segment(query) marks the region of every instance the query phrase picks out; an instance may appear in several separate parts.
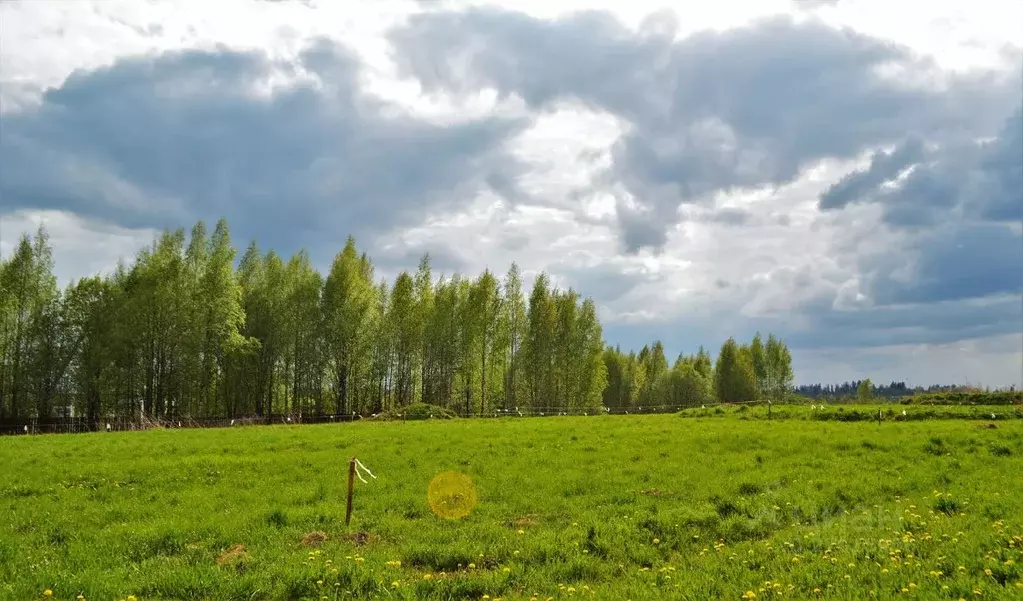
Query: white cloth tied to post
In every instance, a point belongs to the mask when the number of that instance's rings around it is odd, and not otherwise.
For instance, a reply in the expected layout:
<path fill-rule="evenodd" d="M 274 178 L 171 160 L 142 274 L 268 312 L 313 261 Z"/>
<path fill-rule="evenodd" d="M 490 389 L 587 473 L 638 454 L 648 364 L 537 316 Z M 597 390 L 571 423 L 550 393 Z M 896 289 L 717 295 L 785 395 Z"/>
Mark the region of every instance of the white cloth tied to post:
<path fill-rule="evenodd" d="M 362 475 L 362 471 L 365 471 L 365 473 L 374 479 L 377 477 L 359 460 L 356 458 L 354 459 L 356 470 L 356 474 L 360 481 L 364 483 L 368 483 L 368 481 L 364 479 Z"/>

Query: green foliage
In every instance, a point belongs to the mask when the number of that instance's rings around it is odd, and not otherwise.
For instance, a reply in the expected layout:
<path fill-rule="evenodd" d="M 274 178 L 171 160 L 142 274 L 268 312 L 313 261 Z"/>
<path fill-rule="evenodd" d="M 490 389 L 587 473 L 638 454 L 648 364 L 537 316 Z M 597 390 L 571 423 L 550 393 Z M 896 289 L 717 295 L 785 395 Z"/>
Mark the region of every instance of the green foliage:
<path fill-rule="evenodd" d="M 716 370 L 704 348 L 669 365 L 659 340 L 635 354 L 605 347 L 595 304 L 572 289 L 555 288 L 545 272 L 537 275 L 527 303 L 518 266 L 513 263 L 503 282 L 487 269 L 474 280 L 458 274 L 435 277 L 425 255 L 414 274 L 402 271 L 393 282 L 375 281 L 373 263 L 350 236 L 323 277 L 303 250 L 286 259 L 250 243 L 237 262 L 226 220 L 220 219 L 210 234 L 202 221 L 190 230 L 166 231 L 108 277 L 83 279 L 60 292 L 53 274 L 52 255 L 44 229 L 23 238 L 0 267 L 0 419 L 50 419 L 60 416 L 85 416 L 93 426 L 110 419 L 172 423 L 182 419 L 280 415 L 375 414 L 426 402 L 465 415 L 489 415 L 494 409 L 527 409 L 534 413 L 580 412 L 608 408 L 704 404 L 717 392 L 726 399 L 785 394 L 792 381 L 788 349 L 772 336 L 763 346 L 759 338 Z M 729 384 L 718 391 L 715 378 L 723 374 Z"/>
<path fill-rule="evenodd" d="M 732 339 L 723 346 L 723 362 L 719 356 L 717 369 L 709 353 L 701 346 L 694 355 L 679 354 L 670 369 L 665 358 L 663 346 L 659 341 L 642 348 L 639 353 L 624 354 L 620 348 L 607 346 L 603 351 L 602 358 L 607 383 L 602 394 L 603 406 L 617 410 L 646 407 L 691 407 L 720 400 L 724 402 L 738 402 L 772 398 L 777 402 L 785 400 L 791 393 L 791 357 L 786 346 L 772 336 L 768 342 L 773 354 L 768 354 L 761 344 L 758 352 L 759 334 L 750 345 L 741 347 Z M 762 360 L 761 369 L 766 370 L 762 382 L 757 378 L 756 362 Z M 772 378 L 772 374 L 782 374 L 778 377 Z M 767 362 L 771 356 L 773 363 Z"/>
<path fill-rule="evenodd" d="M 873 386 L 869 378 L 859 382 L 857 386 L 857 400 L 862 403 L 869 403 L 873 397 Z"/>
<path fill-rule="evenodd" d="M 801 420 L 855 422 L 876 422 L 880 411 L 882 422 L 899 422 L 944 420 L 948 419 L 993 422 L 1023 419 L 1023 407 L 1007 407 L 1003 405 L 987 406 L 964 406 L 942 405 L 905 408 L 893 405 L 874 405 L 870 406 L 841 404 L 831 405 L 801 403 L 797 404 L 774 405 L 770 413 L 765 405 L 725 408 L 721 407 L 686 409 L 681 412 L 682 417 L 725 417 L 737 415 L 744 420 L 770 419 L 775 420 Z"/>
<path fill-rule="evenodd" d="M 746 419 L 763 408 L 725 408 L 722 417 L 696 407 L 686 420 L 674 415 L 346 423 L 314 426 L 272 426 L 0 438 L 0 505 L 0 599 L 40 599 L 47 588 L 55 599 L 195 599 L 332 600 L 349 598 L 442 599 L 570 599 L 740 599 L 751 590 L 757 598 L 836 599 L 902 599 L 1018 599 L 1023 538 L 1023 420 L 1003 420 L 992 430 L 963 419 L 875 423 L 777 419 L 788 408 L 774 407 L 773 421 Z M 434 475 L 451 469 L 471 476 L 480 495 L 475 511 L 463 520 L 442 520 L 430 511 L 425 492 Z M 348 457 L 357 456 L 378 478 L 356 483 L 351 529 L 344 526 Z M 914 411 L 974 411 L 973 407 L 907 407 Z"/>
<path fill-rule="evenodd" d="M 451 419 L 456 417 L 455 412 L 443 407 L 418 402 L 407 406 L 389 411 L 384 412 L 375 416 L 375 420 L 389 421 L 437 419 Z"/>
<path fill-rule="evenodd" d="M 751 355 L 748 348 L 739 347 L 733 338 L 729 338 L 722 346 L 714 367 L 714 390 L 716 398 L 721 402 L 728 403 L 748 402 L 756 400 L 756 376 Z"/>
<path fill-rule="evenodd" d="M 1011 391 L 980 391 L 958 392 L 921 393 L 904 397 L 899 401 L 903 404 L 924 405 L 1023 405 L 1023 391 L 1009 390 Z"/>

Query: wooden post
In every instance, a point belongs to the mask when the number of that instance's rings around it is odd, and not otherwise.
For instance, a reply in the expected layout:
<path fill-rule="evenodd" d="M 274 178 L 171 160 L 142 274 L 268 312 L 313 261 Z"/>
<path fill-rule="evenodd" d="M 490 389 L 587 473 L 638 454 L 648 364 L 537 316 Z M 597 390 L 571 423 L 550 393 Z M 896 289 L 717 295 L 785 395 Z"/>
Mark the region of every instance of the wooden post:
<path fill-rule="evenodd" d="M 878 425 L 882 424 L 881 423 L 882 417 L 882 410 L 883 409 L 879 408 L 878 413 Z"/>
<path fill-rule="evenodd" d="M 347 501 L 345 523 L 349 527 L 353 506 L 353 502 L 354 480 L 356 472 L 356 459 L 353 457 L 350 461 L 348 478 Z"/>

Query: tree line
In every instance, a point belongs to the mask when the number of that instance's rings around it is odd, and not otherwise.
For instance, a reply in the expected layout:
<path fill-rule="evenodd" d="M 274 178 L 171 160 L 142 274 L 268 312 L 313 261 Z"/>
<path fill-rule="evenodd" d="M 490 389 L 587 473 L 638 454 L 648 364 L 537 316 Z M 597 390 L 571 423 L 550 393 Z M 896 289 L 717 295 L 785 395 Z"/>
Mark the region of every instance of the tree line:
<path fill-rule="evenodd" d="M 991 389 L 974 386 L 957 384 L 949 385 L 908 386 L 904 381 L 893 381 L 888 384 L 873 384 L 869 379 L 836 384 L 808 384 L 796 386 L 793 391 L 797 396 L 815 400 L 828 400 L 837 401 L 866 398 L 870 399 L 877 398 L 891 400 L 920 395 L 947 393 L 967 393 L 991 391 Z M 1015 387 L 1010 387 L 1008 391 L 1015 391 Z"/>
<path fill-rule="evenodd" d="M 251 243 L 239 258 L 224 219 L 209 233 L 204 223 L 164 233 L 126 265 L 122 260 L 109 275 L 81 278 L 62 290 L 57 286 L 49 237 L 42 227 L 33 236 L 23 235 L 11 255 L 0 263 L 0 420 L 80 415 L 92 422 L 109 417 L 162 419 L 309 414 L 364 415 L 424 403 L 446 407 L 466 416 L 524 407 L 535 412 L 700 404 L 716 399 L 727 402 L 784 397 L 792 387 L 791 357 L 784 343 L 772 336 L 741 345 L 729 338 L 713 362 L 707 351 L 681 356 L 669 368 L 660 342 L 628 354 L 605 345 L 594 302 L 571 289 L 557 289 L 545 272 L 537 275 L 527 298 L 516 263 L 501 280 L 488 269 L 474 279 L 457 274 L 435 278 L 426 254 L 415 272 L 402 272 L 391 282 L 375 277 L 373 263 L 350 236 L 325 276 L 316 270 L 304 250 L 287 259 Z"/>
<path fill-rule="evenodd" d="M 662 343 L 658 340 L 636 352 L 625 353 L 618 347 L 607 347 L 603 353 L 608 375 L 608 384 L 603 393 L 603 405 L 610 408 L 662 406 L 679 407 L 700 405 L 716 401 L 731 403 L 759 400 L 783 401 L 791 394 L 793 377 L 790 351 L 784 343 L 770 334 L 765 342 L 758 332 L 751 342 L 739 345 L 734 338 L 727 339 L 720 349 L 716 360 L 701 346 L 695 354 L 680 354 L 669 367 Z"/>

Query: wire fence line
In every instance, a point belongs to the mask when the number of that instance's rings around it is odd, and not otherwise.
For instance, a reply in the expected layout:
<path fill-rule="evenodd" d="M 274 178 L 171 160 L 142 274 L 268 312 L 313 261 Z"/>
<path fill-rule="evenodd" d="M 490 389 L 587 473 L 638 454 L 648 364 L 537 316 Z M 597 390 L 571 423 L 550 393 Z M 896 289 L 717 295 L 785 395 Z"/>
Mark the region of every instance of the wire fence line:
<path fill-rule="evenodd" d="M 188 417 L 157 419 L 148 417 L 135 419 L 117 418 L 102 418 L 94 421 L 84 417 L 63 417 L 46 419 L 30 418 L 15 419 L 9 418 L 0 419 L 0 435 L 11 435 L 135 431 L 160 429 L 197 428 L 217 428 L 262 425 L 288 424 L 332 423 L 349 422 L 361 419 L 360 415 L 329 415 L 275 414 L 267 416 L 250 416 L 230 418 L 192 418 Z"/>
<path fill-rule="evenodd" d="M 211 428 L 239 427 L 244 426 L 343 423 L 377 418 L 377 414 L 362 415 L 358 413 L 314 415 L 297 413 L 227 418 L 167 418 L 161 419 L 142 417 L 136 419 L 116 418 L 102 418 L 94 421 L 84 417 L 30 418 L 0 418 L 0 435 L 68 434 L 72 433 L 140 431 L 158 429 Z M 768 404 L 762 400 L 749 402 L 664 405 L 650 405 L 630 407 L 568 408 L 542 409 L 521 407 L 503 408 L 472 414 L 459 414 L 459 418 L 484 419 L 502 419 L 536 417 L 661 414 L 678 412 L 684 409 L 747 405 Z M 391 419 L 405 419 L 406 415 L 399 410 L 390 412 Z"/>

